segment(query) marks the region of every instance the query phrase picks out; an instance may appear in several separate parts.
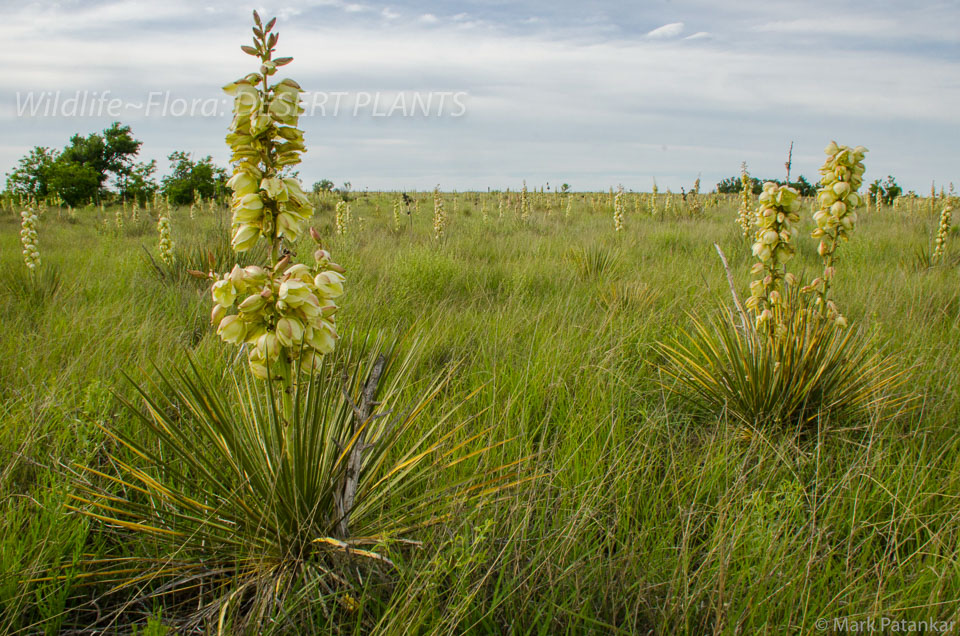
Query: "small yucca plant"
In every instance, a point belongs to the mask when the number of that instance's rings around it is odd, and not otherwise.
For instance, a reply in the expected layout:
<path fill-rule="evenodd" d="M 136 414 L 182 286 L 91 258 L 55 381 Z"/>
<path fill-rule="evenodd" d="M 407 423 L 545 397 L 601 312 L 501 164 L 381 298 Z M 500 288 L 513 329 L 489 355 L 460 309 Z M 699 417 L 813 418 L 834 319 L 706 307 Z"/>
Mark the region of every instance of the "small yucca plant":
<path fill-rule="evenodd" d="M 905 369 L 879 350 L 876 341 L 860 328 L 840 326 L 809 308 L 792 303 L 781 315 L 783 329 L 772 335 L 747 321 L 745 325 L 738 324 L 731 312 L 725 311 L 705 321 L 694 318 L 692 331 L 669 343 L 660 345 L 660 349 L 670 363 L 663 368 L 669 380 L 664 386 L 681 394 L 701 410 L 714 416 L 726 416 L 748 426 L 780 425 L 808 427 L 825 418 L 835 420 L 863 414 L 873 409 L 890 408 L 902 402 L 896 395 L 905 381 Z"/>

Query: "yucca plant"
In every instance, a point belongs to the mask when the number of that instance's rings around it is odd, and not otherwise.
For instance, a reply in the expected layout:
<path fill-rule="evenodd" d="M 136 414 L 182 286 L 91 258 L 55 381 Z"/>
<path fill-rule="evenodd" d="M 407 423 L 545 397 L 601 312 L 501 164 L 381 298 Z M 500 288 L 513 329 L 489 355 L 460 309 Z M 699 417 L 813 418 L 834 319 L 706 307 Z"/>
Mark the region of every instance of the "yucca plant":
<path fill-rule="evenodd" d="M 693 319 L 693 330 L 658 348 L 669 362 L 663 369 L 668 379 L 663 385 L 678 392 L 703 411 L 717 417 L 726 416 L 748 426 L 780 425 L 808 427 L 820 419 L 841 419 L 878 409 L 894 407 L 903 401 L 897 394 L 906 380 L 906 370 L 881 351 L 875 339 L 858 327 L 843 327 L 821 316 L 809 306 L 801 306 L 794 295 L 782 314 L 782 330 L 772 334 L 747 321 L 739 321 L 727 308 L 708 320 Z"/>
<path fill-rule="evenodd" d="M 569 258 L 573 263 L 582 279 L 587 280 L 600 278 L 615 267 L 618 259 L 617 253 L 601 246 L 576 247 L 570 251 Z"/>
<path fill-rule="evenodd" d="M 469 419 L 453 424 L 459 413 L 451 407 L 428 425 L 418 421 L 449 380 L 450 372 L 423 384 L 416 393 L 408 390 L 419 347 L 415 341 L 401 347 L 381 335 L 365 338 L 322 359 L 321 368 L 298 385 L 293 418 L 287 422 L 276 392 L 244 371 L 234 378 L 230 391 L 222 391 L 195 365 L 138 391 L 144 407 L 124 401 L 151 435 L 149 444 L 111 427 L 102 429 L 124 452 L 111 453 L 107 461 L 119 469 L 117 475 L 78 465 L 72 508 L 101 522 L 148 538 L 169 557 L 150 562 L 136 556 L 83 563 L 97 580 L 114 582 L 117 589 L 146 585 L 152 595 L 167 597 L 171 610 L 179 610 L 184 628 L 206 624 L 233 633 L 251 631 L 282 608 L 289 618 L 319 602 L 327 616 L 350 604 L 349 592 L 362 579 L 392 569 L 391 551 L 410 545 L 418 529 L 443 521 L 456 504 L 494 494 L 517 480 L 516 465 L 472 471 L 466 479 L 442 478 L 445 470 L 472 456 L 460 451 L 485 436 L 486 431 L 462 433 Z M 312 597 L 302 598 L 303 590 L 318 590 Z"/>

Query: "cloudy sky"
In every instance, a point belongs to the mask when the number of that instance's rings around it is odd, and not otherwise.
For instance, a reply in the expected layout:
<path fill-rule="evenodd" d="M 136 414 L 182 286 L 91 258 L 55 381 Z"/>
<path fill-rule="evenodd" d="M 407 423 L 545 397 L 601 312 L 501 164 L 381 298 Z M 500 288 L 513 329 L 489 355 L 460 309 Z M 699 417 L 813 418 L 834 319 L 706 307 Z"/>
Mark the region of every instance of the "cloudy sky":
<path fill-rule="evenodd" d="M 395 1 L 291 0 L 270 6 L 221 0 L 1 2 L 6 43 L 0 56 L 6 78 L 0 87 L 0 168 L 5 173 L 33 145 L 62 147 L 72 133 L 100 131 L 116 119 L 130 125 L 144 144 L 140 156 L 157 160 L 163 173 L 168 153 L 181 149 L 226 163 L 225 131 L 230 116 L 222 112 L 220 86 L 256 68 L 238 46 L 249 41 L 250 8 L 278 17 L 279 54 L 296 58 L 287 69 L 319 106 L 302 120 L 309 149 L 300 173 L 307 184 L 326 177 L 362 189 L 478 189 L 566 183 L 581 191 L 622 184 L 630 190 L 689 187 L 699 174 L 709 187 L 747 162 L 756 176 L 782 176 L 788 146 L 795 141 L 794 171 L 814 178 L 828 140 L 869 147 L 867 179 L 895 175 L 905 188 L 928 192 L 931 183 L 960 182 L 960 0 L 810 0 L 806 2 L 771 0 L 530 1 L 520 0 Z M 193 115 L 176 112 L 176 99 L 195 104 Z M 105 111 L 110 99 L 122 99 L 119 115 Z M 87 96 L 86 111 L 65 101 Z M 428 116 L 422 106 L 433 95 Z"/>

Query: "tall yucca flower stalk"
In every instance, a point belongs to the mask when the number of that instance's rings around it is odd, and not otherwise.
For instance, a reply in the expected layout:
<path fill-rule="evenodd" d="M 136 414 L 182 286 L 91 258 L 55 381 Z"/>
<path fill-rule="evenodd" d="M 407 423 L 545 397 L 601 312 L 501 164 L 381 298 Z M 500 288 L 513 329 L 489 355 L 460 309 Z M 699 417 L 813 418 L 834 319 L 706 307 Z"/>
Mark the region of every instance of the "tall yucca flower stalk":
<path fill-rule="evenodd" d="M 394 230 L 399 232 L 401 224 L 401 204 L 400 200 L 394 201 L 393 210 Z"/>
<path fill-rule="evenodd" d="M 335 222 L 336 234 L 341 236 L 347 234 L 347 206 L 346 202 L 341 200 L 337 202 L 335 209 Z"/>
<path fill-rule="evenodd" d="M 118 231 L 122 230 L 124 223 L 124 218 L 126 214 L 126 204 L 125 199 L 121 206 L 116 209 L 115 214 L 115 224 Z"/>
<path fill-rule="evenodd" d="M 165 209 L 159 212 L 157 227 L 159 236 L 158 247 L 161 260 L 168 265 L 172 265 L 174 261 L 174 245 L 171 231 L 170 220 Z"/>
<path fill-rule="evenodd" d="M 195 200 L 193 203 L 192 201 L 189 210 L 189 219 L 194 220 L 196 216 L 197 206 L 197 204 Z"/>
<path fill-rule="evenodd" d="M 740 203 L 738 213 L 737 222 L 741 229 L 744 238 L 749 238 L 753 219 L 751 214 L 752 202 L 752 180 L 747 170 L 747 166 L 746 162 L 742 162 L 741 167 L 741 180 Z"/>
<path fill-rule="evenodd" d="M 828 158 L 820 169 L 821 178 L 817 196 L 819 208 L 813 217 L 817 225 L 812 234 L 813 238 L 821 239 L 817 250 L 824 262 L 823 275 L 804 288 L 805 292 L 813 291 L 816 295 L 814 303 L 821 316 L 829 318 L 844 326 L 847 320 L 839 313 L 836 306 L 828 297 L 831 283 L 835 273 L 834 265 L 839 244 L 848 240 L 857 220 L 857 210 L 864 201 L 857 192 L 862 184 L 865 171 L 863 160 L 867 149 L 861 146 L 855 148 L 839 145 L 832 141 L 825 149 Z"/>
<path fill-rule="evenodd" d="M 498 196 L 498 219 L 501 220 L 503 219 L 504 211 L 504 195 L 501 191 Z"/>
<path fill-rule="evenodd" d="M 785 272 L 785 265 L 795 254 L 795 246 L 799 231 L 795 225 L 799 220 L 800 201 L 798 191 L 788 186 L 779 186 L 772 182 L 766 182 L 759 198 L 760 205 L 756 218 L 757 232 L 752 251 L 759 261 L 752 267 L 752 272 L 763 276 L 752 282 L 750 288 L 751 294 L 746 303 L 747 308 L 755 313 L 757 329 L 781 326 L 786 301 L 784 283 L 793 284 L 793 276 Z"/>
<path fill-rule="evenodd" d="M 21 230 L 20 235 L 22 247 L 22 252 L 25 264 L 30 271 L 34 271 L 41 263 L 39 248 L 39 242 L 37 229 L 39 222 L 39 218 L 31 207 L 21 211 Z"/>
<path fill-rule="evenodd" d="M 134 224 L 139 223 L 140 217 L 140 208 L 138 200 L 134 199 L 131 210 L 131 219 Z"/>
<path fill-rule="evenodd" d="M 524 179 L 522 187 L 520 201 L 520 217 L 521 221 L 528 221 L 530 214 L 530 206 L 527 185 L 526 181 Z"/>
<path fill-rule="evenodd" d="M 486 223 L 488 221 L 487 202 L 485 198 L 481 201 L 481 218 L 482 222 Z"/>
<path fill-rule="evenodd" d="M 935 246 L 933 257 L 936 260 L 942 260 L 945 258 L 947 238 L 949 234 L 951 225 L 952 209 L 951 205 L 946 205 L 941 212 L 940 221 L 938 231 L 934 242 Z"/>
<path fill-rule="evenodd" d="M 215 304 L 212 319 L 223 341 L 246 345 L 249 368 L 258 379 L 280 382 L 284 417 L 293 419 L 293 394 L 296 384 L 295 369 L 309 374 L 318 367 L 319 357 L 333 351 L 338 334 L 335 326 L 336 300 L 343 292 L 343 270 L 324 249 L 316 249 L 313 267 L 292 262 L 292 255 L 284 246 L 285 241 L 293 242 L 304 232 L 304 224 L 314 210 L 298 179 L 289 174 L 305 150 L 302 131 L 297 127 L 301 113 L 299 85 L 291 79 L 272 80 L 280 68 L 292 62 L 290 57 L 273 58 L 278 35 L 271 32 L 276 19 L 263 26 L 256 12 L 253 45 L 240 48 L 259 61 L 259 70 L 225 86 L 224 91 L 234 96 L 234 117 L 226 140 L 233 153 L 234 173 L 227 185 L 232 188 L 232 245 L 237 252 L 247 251 L 262 238 L 270 245 L 268 265 L 237 267 L 214 282 L 212 293 Z M 310 229 L 316 243 L 320 242 L 319 234 Z"/>
<path fill-rule="evenodd" d="M 614 226 L 615 232 L 621 232 L 624 228 L 624 205 L 623 198 L 624 194 L 622 185 L 619 185 L 614 200 Z"/>
<path fill-rule="evenodd" d="M 433 220 L 434 236 L 436 240 L 441 240 L 444 238 L 447 219 L 443 198 L 438 185 L 434 190 L 434 216 Z"/>

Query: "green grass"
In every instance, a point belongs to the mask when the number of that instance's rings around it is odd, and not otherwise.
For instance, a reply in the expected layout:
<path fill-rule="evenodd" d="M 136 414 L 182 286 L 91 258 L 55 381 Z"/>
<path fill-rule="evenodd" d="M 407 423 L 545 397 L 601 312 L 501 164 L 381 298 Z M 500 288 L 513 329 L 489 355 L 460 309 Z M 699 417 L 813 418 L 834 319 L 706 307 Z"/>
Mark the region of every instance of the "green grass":
<path fill-rule="evenodd" d="M 348 275 L 339 322 L 401 331 L 413 325 L 426 340 L 412 377 L 421 381 L 460 361 L 460 371 L 422 417 L 424 430 L 478 388 L 460 416 L 476 418 L 464 436 L 490 428 L 482 444 L 510 439 L 483 459 L 492 466 L 536 453 L 529 470 L 540 478 L 423 533 L 423 548 L 392 555 L 401 573 L 369 581 L 355 596 L 360 609 L 313 617 L 295 625 L 278 620 L 270 633 L 592 633 L 810 633 L 818 618 L 953 619 L 960 608 L 960 433 L 960 289 L 957 266 L 916 268 L 913 254 L 930 246 L 939 217 L 907 209 L 864 214 L 851 243 L 842 246 L 833 293 L 844 315 L 876 336 L 911 374 L 918 407 L 912 412 L 804 433 L 770 428 L 747 432 L 739 422 L 702 418 L 664 388 L 658 342 L 673 339 L 728 298 L 727 281 L 712 244 L 722 245 L 742 294 L 749 280 L 750 249 L 737 234 L 735 196 L 692 217 L 661 199 L 655 216 L 627 196 L 624 231 L 615 236 L 607 193 L 576 195 L 569 218 L 563 202 L 531 193 L 532 217 L 522 224 L 512 198 L 498 220 L 496 194 L 459 193 L 457 214 L 447 193 L 448 226 L 442 244 L 432 238 L 432 193 L 422 193 L 420 211 L 394 231 L 391 195 L 368 194 L 352 200 L 353 218 L 364 217 L 364 233 L 335 237 L 329 199 L 313 222 Z M 135 438 L 144 432 L 113 393 L 136 399 L 120 372 L 156 377 L 151 368 L 183 368 L 190 353 L 214 382 L 228 387 L 237 350 L 221 343 L 208 325 L 210 301 L 195 280 L 180 273 L 159 277 L 143 251 L 156 256 L 155 218 L 112 231 L 113 211 L 78 210 L 76 223 L 50 210 L 38 228 L 43 267 L 57 268 L 61 281 L 49 294 L 22 291 L 18 217 L 0 212 L 0 271 L 10 283 L 0 284 L 0 524 L 0 633 L 53 633 L 86 627 L 126 633 L 178 624 L 174 609 L 149 596 L 150 581 L 137 594 L 90 581 L 78 563 L 91 557 L 165 559 L 162 546 L 67 511 L 64 505 L 75 463 L 110 471 L 109 456 L 125 452 L 101 433 L 97 424 Z M 223 219 L 200 213 L 194 222 L 183 208 L 172 213 L 173 239 L 193 261 L 207 248 L 221 261 Z M 813 274 L 819 267 L 815 241 L 803 238 L 793 270 Z M 466 461 L 443 478 L 452 479 L 484 467 Z M 481 221 L 481 197 L 486 197 L 489 220 Z M 297 249 L 308 260 L 311 249 L 306 239 Z M 804 209 L 805 237 L 813 225 Z"/>

